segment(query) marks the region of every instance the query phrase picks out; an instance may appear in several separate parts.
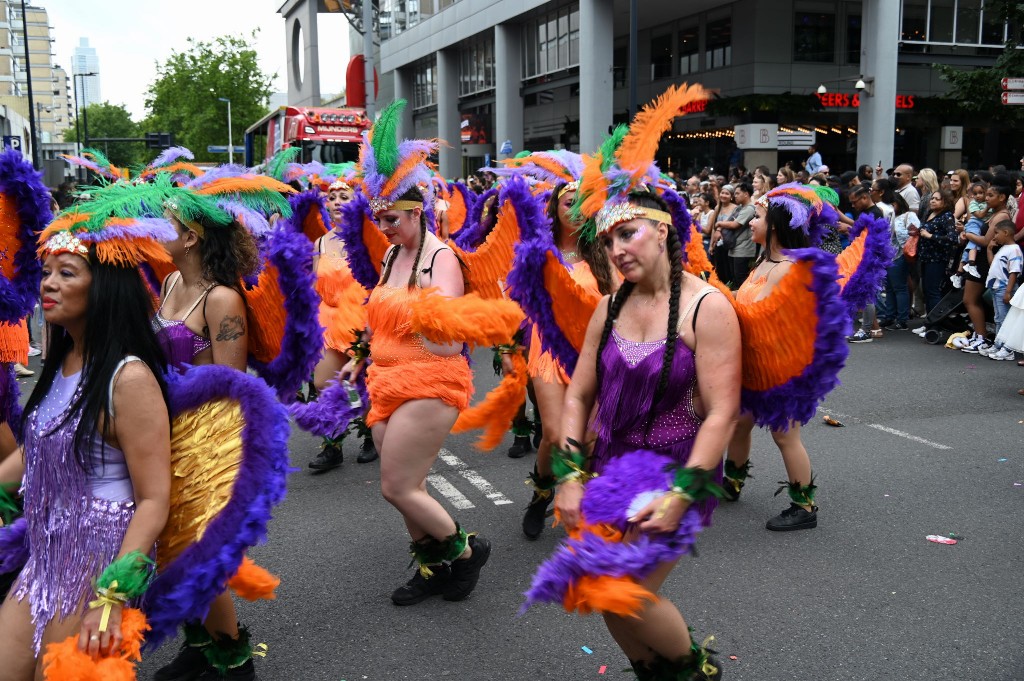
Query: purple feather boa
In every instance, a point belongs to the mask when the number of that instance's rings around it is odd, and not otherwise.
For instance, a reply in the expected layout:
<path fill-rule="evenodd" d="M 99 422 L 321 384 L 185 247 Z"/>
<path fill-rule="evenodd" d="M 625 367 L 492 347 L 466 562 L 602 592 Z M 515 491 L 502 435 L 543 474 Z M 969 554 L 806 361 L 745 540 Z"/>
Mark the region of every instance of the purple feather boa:
<path fill-rule="evenodd" d="M 532 195 L 527 184 L 522 178 L 514 177 L 508 180 L 503 188 L 503 200 L 509 200 L 515 210 L 520 230 L 520 241 L 515 247 L 515 256 L 507 281 L 509 296 L 522 307 L 531 322 L 537 326 L 544 351 L 550 352 L 561 364 L 569 375 L 573 373 L 579 354 L 559 326 L 554 315 L 551 293 L 545 288 L 542 273 L 546 265 L 548 252 L 554 255 L 562 266 L 566 266 L 554 242 L 550 222 L 542 203 Z"/>
<path fill-rule="evenodd" d="M 633 542 L 609 542 L 594 534 L 585 533 L 578 539 L 566 539 L 550 558 L 542 564 L 535 574 L 521 611 L 538 602 L 562 603 L 569 587 L 585 575 L 597 576 L 630 577 L 639 581 L 644 579 L 661 563 L 675 560 L 692 551 L 698 534 L 704 527 L 700 510 L 692 505 L 684 514 L 679 526 L 674 533 L 643 533 Z M 581 507 L 582 514 L 590 524 L 608 524 L 623 532 L 629 527 L 627 517 L 637 495 L 649 495 L 647 502 L 670 489 L 672 482 L 672 469 L 677 465 L 669 457 L 640 449 L 608 461 L 601 475 L 587 483 Z"/>
<path fill-rule="evenodd" d="M 356 192 L 353 200 L 342 206 L 342 217 L 341 224 L 338 230 L 344 243 L 347 262 L 354 278 L 367 290 L 371 290 L 379 284 L 380 274 L 380 263 L 373 262 L 363 240 L 363 225 L 366 218 L 372 219 L 369 203 L 365 196 L 360 192 Z"/>
<path fill-rule="evenodd" d="M 875 218 L 864 212 L 855 222 L 850 231 L 851 241 L 859 237 L 860 233 L 866 228 L 867 232 L 862 259 L 857 268 L 849 277 L 841 293 L 841 297 L 850 315 L 854 314 L 867 304 L 875 301 L 887 275 L 887 268 L 895 256 L 891 242 L 889 222 L 884 218 Z"/>
<path fill-rule="evenodd" d="M 20 571 L 27 561 L 30 553 L 29 541 L 27 529 L 27 520 L 21 516 L 8 526 L 0 527 L 0 574 L 6 574 Z"/>
<path fill-rule="evenodd" d="M 18 216 L 18 235 L 21 245 L 16 253 L 4 255 L 14 259 L 15 273 L 12 279 L 0 276 L 0 322 L 16 324 L 31 312 L 38 298 L 41 275 L 41 264 L 36 256 L 37 234 L 43 230 L 53 217 L 50 208 L 50 194 L 42 182 L 40 173 L 24 159 L 19 151 L 11 149 L 0 153 L 0 192 L 14 202 Z"/>
<path fill-rule="evenodd" d="M 21 424 L 22 416 L 22 408 L 19 400 L 20 396 L 20 388 L 14 370 L 14 364 L 0 365 L 0 423 L 7 423 L 20 443 L 22 430 Z"/>
<path fill-rule="evenodd" d="M 361 376 L 354 386 L 362 401 L 362 406 L 354 408 L 349 405 L 347 392 L 339 381 L 332 381 L 321 391 L 316 401 L 304 404 L 296 402 L 288 406 L 288 411 L 300 428 L 315 435 L 337 440 L 346 432 L 351 421 L 363 414 L 370 399 Z"/>
<path fill-rule="evenodd" d="M 312 267 L 313 248 L 303 229 L 303 222 L 311 210 L 321 210 L 326 224 L 330 224 L 322 198 L 316 189 L 289 197 L 293 215 L 278 222 L 267 241 L 268 261 L 277 269 L 279 287 L 284 297 L 284 304 L 287 315 L 279 355 L 265 365 L 250 357 L 250 363 L 276 392 L 283 401 L 291 401 L 304 380 L 310 375 L 320 358 L 323 346 L 323 328 L 319 323 L 319 297 L 315 291 L 315 277 Z"/>
<path fill-rule="evenodd" d="M 167 376 L 172 415 L 193 409 L 212 400 L 225 399 L 239 402 L 245 422 L 242 432 L 243 455 L 230 500 L 209 524 L 200 540 L 186 548 L 171 564 L 163 565 L 144 596 L 142 605 L 152 629 L 146 638 L 146 650 L 154 650 L 165 640 L 175 635 L 176 628 L 186 620 L 204 618 L 214 598 L 224 591 L 227 582 L 237 570 L 247 549 L 265 540 L 272 508 L 283 500 L 289 464 L 287 442 L 290 431 L 285 409 L 261 380 L 227 366 L 208 365 L 189 368 L 185 373 Z"/>
<path fill-rule="evenodd" d="M 464 251 L 474 251 L 485 238 L 488 231 L 493 225 L 494 216 L 491 216 L 491 220 L 485 222 L 482 216 L 483 210 L 490 197 L 499 195 L 499 188 L 492 188 L 476 197 L 471 209 L 467 210 L 466 224 L 453 237 L 455 244 Z M 501 202 L 500 195 L 496 201 L 495 208 L 500 208 Z"/>
<path fill-rule="evenodd" d="M 850 319 L 840 295 L 834 256 L 814 248 L 786 250 L 786 255 L 797 262 L 810 261 L 812 270 L 811 290 L 815 293 L 817 324 L 815 331 L 814 358 L 800 375 L 778 386 L 762 391 L 742 389 L 741 404 L 743 411 L 752 414 L 756 424 L 780 431 L 788 430 L 791 420 L 805 424 L 815 416 L 818 403 L 839 384 L 838 376 L 850 351 L 846 340 Z M 788 314 L 800 314 L 801 310 L 787 310 Z"/>
<path fill-rule="evenodd" d="M 680 243 L 684 264 L 686 261 L 687 246 L 691 235 L 692 219 L 690 211 L 688 210 L 684 201 L 675 190 L 666 189 L 661 196 L 668 206 L 673 219 L 673 223 L 676 229 Z"/>

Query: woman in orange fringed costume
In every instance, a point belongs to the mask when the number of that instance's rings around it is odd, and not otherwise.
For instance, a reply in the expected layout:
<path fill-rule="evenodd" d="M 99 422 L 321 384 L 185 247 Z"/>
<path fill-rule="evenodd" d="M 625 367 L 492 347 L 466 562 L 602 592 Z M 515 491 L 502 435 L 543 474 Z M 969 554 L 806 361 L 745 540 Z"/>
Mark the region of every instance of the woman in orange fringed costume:
<path fill-rule="evenodd" d="M 552 424 L 542 435 L 537 451 L 536 465 L 529 482 L 535 490 L 522 520 L 522 529 L 527 538 L 536 539 L 542 533 L 548 508 L 552 500 L 555 483 L 551 470 L 551 452 L 558 436 L 555 425 L 561 422 L 562 407 L 570 377 L 563 366 L 550 352 L 543 350 L 539 332 L 534 324 L 529 349 L 528 366 L 541 423 Z M 575 200 L 578 181 L 558 184 L 552 192 L 547 207 L 547 215 L 551 221 L 553 237 L 574 281 L 596 298 L 612 293 L 617 287 L 610 270 L 607 256 L 592 243 L 581 242 L 578 237 L 579 222 L 570 221 L 569 210 Z M 505 357 L 505 371 L 511 371 L 511 363 Z"/>
<path fill-rule="evenodd" d="M 27 365 L 28 361 L 29 340 L 27 322 L 23 320 L 17 324 L 0 323 L 0 371 L 5 375 L 0 380 L 10 381 L 9 385 L 13 389 L 16 384 L 14 380 L 14 364 Z M 5 421 L 0 424 L 0 461 L 18 447 L 10 425 Z M 16 395 L 10 399 L 17 400 Z M 5 418 L 10 415 L 2 414 Z"/>
<path fill-rule="evenodd" d="M 395 605 L 412 605 L 439 593 L 452 602 L 469 596 L 490 553 L 490 543 L 480 535 L 469 536 L 426 491 L 426 478 L 460 411 L 468 406 L 473 387 L 471 373 L 460 344 L 437 344 L 411 331 L 414 305 L 425 288 L 436 289 L 443 297 L 456 298 L 464 294 L 464 282 L 460 264 L 454 253 L 427 229 L 424 203 L 433 201 L 427 158 L 437 150 L 436 141 L 406 140 L 399 146 L 393 132 L 405 103 L 402 99 L 383 109 L 360 153 L 361 184 L 380 229 L 392 246 L 386 251 L 382 274 L 367 303 L 368 328 L 362 340 L 371 342 L 362 348 L 372 361 L 366 373 L 371 407 L 366 419 L 381 457 L 381 487 L 384 498 L 401 512 L 412 540 L 411 552 L 420 566 L 411 579 L 391 595 Z M 358 352 L 338 377 L 353 381 L 365 362 L 364 352 Z M 416 184 L 427 187 L 426 198 Z"/>
<path fill-rule="evenodd" d="M 314 370 L 313 385 L 318 392 L 323 390 L 348 361 L 347 351 L 356 339 L 356 332 L 366 327 L 364 303 L 367 291 L 354 279 L 345 257 L 345 244 L 337 230 L 342 220 L 342 207 L 353 199 L 355 192 L 350 183 L 340 176 L 327 187 L 327 207 L 331 222 L 331 231 L 317 240 L 315 245 L 314 268 L 316 275 L 316 289 L 321 298 L 320 323 L 324 328 L 324 355 Z M 342 441 L 324 437 L 323 447 L 315 459 L 309 463 L 309 468 L 318 471 L 326 471 L 341 465 L 343 460 Z M 360 463 L 368 463 L 376 460 L 378 455 L 368 432 L 364 437 L 362 449 L 356 460 Z"/>

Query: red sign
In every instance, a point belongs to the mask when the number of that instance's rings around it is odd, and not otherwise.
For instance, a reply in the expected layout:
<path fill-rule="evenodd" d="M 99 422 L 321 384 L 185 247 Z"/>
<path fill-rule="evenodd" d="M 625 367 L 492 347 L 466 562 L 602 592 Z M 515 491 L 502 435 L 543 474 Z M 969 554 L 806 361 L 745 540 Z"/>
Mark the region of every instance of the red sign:
<path fill-rule="evenodd" d="M 1024 92 L 1003 92 L 1001 95 L 1002 104 L 1007 105 L 1020 105 L 1024 104 Z"/>
<path fill-rule="evenodd" d="M 706 111 L 708 100 L 705 99 L 701 100 L 696 100 L 688 103 L 682 107 L 682 113 L 688 114 L 697 113 L 702 113 Z"/>
<path fill-rule="evenodd" d="M 1024 90 L 1024 78 L 1001 78 L 1001 86 L 1002 90 Z"/>
<path fill-rule="evenodd" d="M 823 107 L 830 108 L 858 108 L 860 103 L 860 93 L 851 95 L 844 93 L 824 93 L 826 94 L 816 94 Z M 913 109 L 915 106 L 915 95 L 906 95 L 898 94 L 895 99 L 896 109 Z"/>

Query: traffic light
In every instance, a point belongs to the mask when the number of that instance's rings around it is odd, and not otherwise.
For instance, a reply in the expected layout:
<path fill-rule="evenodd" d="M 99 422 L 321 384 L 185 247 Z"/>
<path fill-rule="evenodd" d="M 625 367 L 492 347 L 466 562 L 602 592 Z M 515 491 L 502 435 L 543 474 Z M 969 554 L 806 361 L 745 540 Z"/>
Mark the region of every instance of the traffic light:
<path fill-rule="evenodd" d="M 167 132 L 151 133 L 145 133 L 146 147 L 150 149 L 165 149 L 174 145 L 174 134 Z"/>

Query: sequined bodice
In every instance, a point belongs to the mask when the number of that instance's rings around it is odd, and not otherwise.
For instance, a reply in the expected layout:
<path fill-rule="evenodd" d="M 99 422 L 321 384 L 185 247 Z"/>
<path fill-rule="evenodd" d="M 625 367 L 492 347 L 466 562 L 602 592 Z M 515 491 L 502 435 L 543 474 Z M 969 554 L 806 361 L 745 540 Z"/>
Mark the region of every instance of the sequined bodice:
<path fill-rule="evenodd" d="M 210 340 L 196 333 L 186 326 L 184 321 L 166 319 L 157 312 L 152 321 L 153 329 L 155 333 L 169 365 L 178 368 L 193 362 L 198 355 L 213 346 Z"/>
<path fill-rule="evenodd" d="M 661 348 L 665 345 L 667 339 L 663 339 L 652 341 L 633 341 L 625 339 L 619 334 L 617 330 L 612 329 L 612 337 L 615 343 L 618 347 L 624 359 L 628 362 L 631 367 L 634 367 L 647 357 Z"/>

